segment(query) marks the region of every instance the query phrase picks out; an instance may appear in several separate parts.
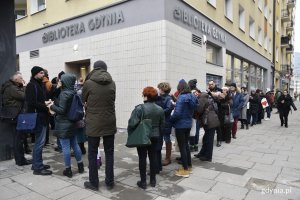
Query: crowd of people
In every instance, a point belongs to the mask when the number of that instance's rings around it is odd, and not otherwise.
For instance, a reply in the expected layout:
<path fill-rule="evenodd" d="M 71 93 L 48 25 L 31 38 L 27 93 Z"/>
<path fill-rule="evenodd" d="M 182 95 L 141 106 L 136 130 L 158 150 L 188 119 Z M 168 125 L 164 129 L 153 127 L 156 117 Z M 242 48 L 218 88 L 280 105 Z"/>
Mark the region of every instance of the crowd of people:
<path fill-rule="evenodd" d="M 77 81 L 75 75 L 62 72 L 50 82 L 47 70 L 35 65 L 31 70 L 31 78 L 27 86 L 20 72 L 16 72 L 1 88 L 2 100 L 3 107 L 18 108 L 18 113 L 27 112 L 37 112 L 37 125 L 34 134 L 26 134 L 15 131 L 14 136 L 15 140 L 14 144 L 15 160 L 16 164 L 20 166 L 32 164 L 33 175 L 52 175 L 51 166 L 44 164 L 42 156 L 43 147 L 49 143 L 49 128 L 53 129 L 54 134 L 57 138 L 57 145 L 56 150 L 63 153 L 65 168 L 62 174 L 68 177 L 72 177 L 71 158 L 71 148 L 78 164 L 77 168 L 79 173 L 84 173 L 84 167 L 82 155 L 86 153 L 84 142 L 88 141 L 88 152 L 89 180 L 84 183 L 85 188 L 98 191 L 99 183 L 97 156 L 100 141 L 102 137 L 105 156 L 105 185 L 109 189 L 114 188 L 114 145 L 115 135 L 117 131 L 115 107 L 116 91 L 116 85 L 107 69 L 106 63 L 102 61 L 96 61 L 91 71 L 84 80 Z M 183 79 L 178 82 L 176 93 L 171 94 L 172 88 L 168 82 L 161 82 L 155 87 L 148 86 L 143 89 L 143 104 L 137 105 L 132 112 L 128 122 L 128 132 L 135 130 L 142 119 L 151 119 L 150 145 L 136 147 L 139 160 L 140 179 L 136 185 L 143 189 L 147 188 L 147 176 L 146 167 L 148 155 L 150 163 L 150 187 L 156 187 L 156 174 L 163 170 L 163 166 L 169 165 L 172 161 L 171 157 L 173 144 L 171 137 L 174 130 L 180 156 L 175 159 L 182 166 L 174 172 L 176 176 L 187 177 L 193 172 L 191 152 L 197 152 L 194 156 L 202 161 L 212 162 L 215 132 L 217 133 L 216 146 L 220 147 L 223 142 L 230 144 L 232 139 L 238 139 L 238 121 L 241 125 L 240 129 L 248 129 L 252 126 L 261 124 L 263 120 L 270 120 L 273 107 L 277 107 L 279 113 L 281 125 L 288 128 L 288 116 L 291 109 L 297 110 L 291 97 L 286 90 L 274 92 L 267 88 L 266 93 L 261 90 L 251 88 L 250 95 L 246 86 L 238 88 L 236 83 L 228 83 L 220 89 L 213 80 L 209 80 L 206 90 L 197 89 L 197 78 L 187 81 Z M 67 116 L 75 93 L 81 97 L 85 110 L 85 117 L 77 121 L 73 121 Z M 33 146 L 32 161 L 25 159 L 24 153 L 28 152 L 27 135 L 32 137 Z M 200 128 L 204 130 L 203 140 L 199 142 Z M 166 151 L 164 160 L 162 156 L 162 151 L 164 142 Z"/>

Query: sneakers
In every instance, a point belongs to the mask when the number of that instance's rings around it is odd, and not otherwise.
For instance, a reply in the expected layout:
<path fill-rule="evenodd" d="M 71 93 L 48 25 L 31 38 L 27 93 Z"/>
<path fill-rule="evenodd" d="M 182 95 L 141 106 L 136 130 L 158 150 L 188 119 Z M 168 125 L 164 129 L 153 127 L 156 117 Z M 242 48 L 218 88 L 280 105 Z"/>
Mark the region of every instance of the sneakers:
<path fill-rule="evenodd" d="M 192 167 L 188 167 L 189 174 L 193 174 Z"/>
<path fill-rule="evenodd" d="M 265 118 L 265 121 L 269 121 L 271 119 L 269 118 Z"/>
<path fill-rule="evenodd" d="M 189 170 L 186 170 L 182 168 L 179 169 L 175 171 L 177 172 L 175 174 L 176 176 L 188 178 L 190 173 Z"/>

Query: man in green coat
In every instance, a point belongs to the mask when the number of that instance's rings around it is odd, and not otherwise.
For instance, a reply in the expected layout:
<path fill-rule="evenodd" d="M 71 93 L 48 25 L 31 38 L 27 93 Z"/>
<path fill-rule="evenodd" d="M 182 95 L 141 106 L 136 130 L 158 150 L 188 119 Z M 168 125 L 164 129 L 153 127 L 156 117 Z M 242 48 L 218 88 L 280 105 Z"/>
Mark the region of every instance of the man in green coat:
<path fill-rule="evenodd" d="M 93 190 L 98 190 L 99 184 L 97 162 L 97 154 L 100 141 L 100 137 L 103 137 L 103 142 L 104 146 L 106 166 L 105 167 L 105 182 L 108 189 L 112 189 L 114 186 L 114 142 L 115 134 L 117 131 L 116 127 L 115 104 L 116 88 L 115 83 L 112 79 L 111 75 L 107 72 L 107 67 L 105 62 L 99 60 L 94 63 L 94 69 L 87 76 L 82 91 L 82 99 L 85 104 L 86 102 L 86 134 L 88 137 L 88 149 L 89 171 L 89 181 L 84 183 L 85 188 Z"/>

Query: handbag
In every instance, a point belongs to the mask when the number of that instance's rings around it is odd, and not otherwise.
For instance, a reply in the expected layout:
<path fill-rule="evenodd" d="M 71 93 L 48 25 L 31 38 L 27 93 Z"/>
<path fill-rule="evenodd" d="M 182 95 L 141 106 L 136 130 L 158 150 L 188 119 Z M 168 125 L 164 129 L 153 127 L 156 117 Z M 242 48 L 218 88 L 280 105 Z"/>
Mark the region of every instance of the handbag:
<path fill-rule="evenodd" d="M 224 124 L 229 124 L 234 122 L 233 114 L 232 113 L 230 109 L 230 107 L 228 104 L 229 109 L 229 113 L 227 116 L 225 113 L 224 120 Z"/>
<path fill-rule="evenodd" d="M 31 133 L 35 131 L 37 124 L 37 113 L 22 113 L 24 114 L 19 114 L 17 119 L 17 123 L 16 130 L 20 132 L 29 132 Z"/>
<path fill-rule="evenodd" d="M 135 129 L 135 130 L 130 133 L 131 132 L 128 132 L 128 136 L 126 146 L 130 148 L 135 147 L 140 147 L 147 146 L 151 145 L 150 135 L 152 131 L 152 120 L 150 119 L 144 119 L 144 114 L 143 105 L 141 105 L 142 109 L 142 113 L 140 121 L 138 125 Z"/>

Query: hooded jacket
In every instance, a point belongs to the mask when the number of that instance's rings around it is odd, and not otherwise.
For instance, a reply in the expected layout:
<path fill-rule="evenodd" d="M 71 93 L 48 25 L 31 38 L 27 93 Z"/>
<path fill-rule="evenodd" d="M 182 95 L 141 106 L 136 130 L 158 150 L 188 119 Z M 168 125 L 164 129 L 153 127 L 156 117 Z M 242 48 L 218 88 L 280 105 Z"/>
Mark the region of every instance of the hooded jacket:
<path fill-rule="evenodd" d="M 16 85 L 10 80 L 9 80 L 2 85 L 1 92 L 3 101 L 2 102 L 3 106 L 19 107 L 20 111 L 23 106 L 25 99 L 25 91 L 23 86 L 20 86 L 20 87 Z"/>
<path fill-rule="evenodd" d="M 191 128 L 192 126 L 192 117 L 196 108 L 198 104 L 198 100 L 193 94 L 189 93 L 182 93 L 178 96 L 177 100 L 176 105 L 174 112 L 174 113 L 171 117 L 171 122 L 172 122 L 175 129 L 186 128 Z"/>
<path fill-rule="evenodd" d="M 74 94 L 76 93 L 74 89 L 76 78 L 74 75 L 70 74 L 65 74 L 61 77 L 62 87 L 61 92 L 58 98 L 58 100 L 55 104 L 51 106 L 51 109 L 56 112 L 55 125 L 55 127 L 54 134 L 59 138 L 65 139 L 73 136 L 76 128 L 75 122 L 70 121 L 67 116 L 70 110 L 70 109 Z"/>
<path fill-rule="evenodd" d="M 115 134 L 117 130 L 116 127 L 115 104 L 116 90 L 115 82 L 112 79 L 111 75 L 104 69 L 99 68 L 93 70 L 88 76 L 83 86 L 82 93 L 82 98 L 83 102 L 87 103 L 86 114 L 86 135 L 93 137 L 99 137 L 111 135 Z"/>

